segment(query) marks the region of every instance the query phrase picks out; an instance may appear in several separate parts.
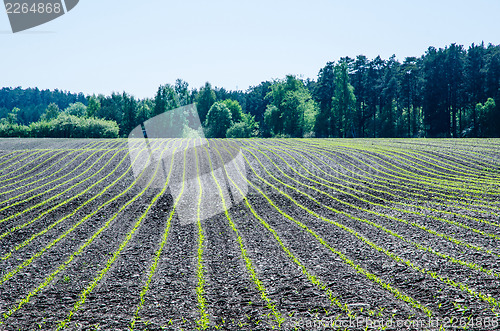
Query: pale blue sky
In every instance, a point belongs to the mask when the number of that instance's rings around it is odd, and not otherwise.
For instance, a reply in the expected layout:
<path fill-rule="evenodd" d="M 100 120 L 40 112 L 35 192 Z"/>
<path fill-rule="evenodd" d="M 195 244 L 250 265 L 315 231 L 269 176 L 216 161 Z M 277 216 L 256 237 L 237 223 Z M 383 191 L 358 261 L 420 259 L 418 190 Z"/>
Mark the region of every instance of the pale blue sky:
<path fill-rule="evenodd" d="M 174 83 L 176 78 L 182 78 L 198 89 L 205 81 L 230 89 L 245 89 L 262 81 L 294 74 L 315 79 L 319 69 L 329 61 L 335 61 L 344 56 L 354 57 L 361 53 L 372 59 L 378 55 L 386 59 L 394 53 L 401 61 L 407 56 L 421 56 L 429 46 L 443 47 L 454 42 L 467 46 L 474 42 L 500 44 L 500 0 L 421 0 L 417 1 L 397 0 L 344 0 L 311 0 L 307 1 L 283 0 L 219 1 L 181 0 L 177 1 L 163 0 L 80 0 L 79 5 L 62 17 L 25 33 L 12 34 L 5 11 L 0 11 L 0 86 L 54 88 L 76 92 L 109 94 L 113 91 L 126 91 L 140 98 L 154 96 L 159 84 Z"/>

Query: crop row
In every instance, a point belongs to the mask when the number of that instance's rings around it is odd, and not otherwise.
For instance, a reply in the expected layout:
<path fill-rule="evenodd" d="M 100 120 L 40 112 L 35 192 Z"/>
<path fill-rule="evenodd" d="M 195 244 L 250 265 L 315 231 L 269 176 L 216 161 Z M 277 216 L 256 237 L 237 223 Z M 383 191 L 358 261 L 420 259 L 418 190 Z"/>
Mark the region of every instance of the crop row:
<path fill-rule="evenodd" d="M 500 169 L 494 157 L 496 150 L 480 143 L 471 151 L 460 143 L 455 154 L 448 148 L 453 142 L 424 144 L 421 140 L 403 149 L 399 141 L 289 140 L 230 140 L 158 139 L 145 146 L 138 142 L 127 147 L 123 141 L 95 141 L 74 149 L 30 150 L 7 152 L 0 155 L 0 179 L 2 194 L 0 201 L 0 242 L 2 271 L 0 278 L 0 294 L 15 288 L 15 298 L 3 302 L 1 324 L 16 325 L 15 319 L 44 292 L 57 285 L 70 267 L 80 262 L 92 246 L 101 245 L 108 251 L 82 282 L 76 298 L 64 304 L 65 312 L 50 326 L 58 330 L 72 327 L 83 318 L 82 310 L 92 301 L 100 299 L 92 294 L 106 282 L 111 270 L 118 266 L 128 248 L 137 244 L 138 233 L 152 217 L 160 217 L 162 226 L 155 230 L 153 253 L 136 262 L 144 265 L 136 280 L 139 290 L 130 308 L 127 328 L 133 330 L 148 325 L 141 315 L 151 296 L 167 250 L 172 241 L 172 226 L 179 226 L 179 203 L 190 196 L 196 214 L 194 228 L 196 248 L 186 253 L 192 260 L 196 287 L 191 289 L 198 303 L 191 315 L 197 317 L 180 327 L 202 329 L 227 327 L 214 314 L 213 290 L 218 283 L 209 265 L 213 258 L 206 249 L 212 242 L 205 229 L 214 217 L 224 219 L 245 279 L 260 299 L 266 321 L 252 321 L 276 329 L 290 327 L 288 306 L 270 290 L 274 277 L 263 271 L 258 262 L 260 254 L 274 246 L 287 260 L 282 262 L 299 272 L 301 281 L 326 300 L 337 317 L 380 316 L 394 318 L 396 314 L 388 308 L 395 305 L 405 307 L 406 318 L 451 316 L 455 312 L 469 318 L 485 315 L 498 316 L 500 301 L 498 296 L 500 221 Z M 377 309 L 354 309 L 352 295 L 363 298 L 363 293 L 350 294 L 339 291 L 330 276 L 317 272 L 321 268 L 336 268 L 351 276 L 353 281 L 381 292 Z M 162 197 L 169 194 L 177 179 L 181 185 L 165 215 L 152 214 Z M 294 236 L 316 247 L 334 263 L 305 258 L 313 254 L 294 241 Z M 257 240 L 245 226 L 249 221 L 264 234 L 271 246 L 252 245 Z M 103 243 L 101 238 L 122 220 L 128 220 L 111 244 Z M 214 216 L 207 213 L 205 199 L 215 196 L 221 211 Z M 56 263 L 38 270 L 37 263 L 50 254 L 60 255 Z M 138 174 L 133 169 L 148 158 L 152 165 Z M 84 238 L 64 251 L 65 243 L 78 235 Z M 418 290 L 428 287 L 448 294 L 435 299 L 436 293 Z M 196 185 L 187 187 L 189 173 L 195 173 Z M 175 316 L 165 316 L 163 326 L 168 328 Z M 32 284 L 23 275 L 28 272 L 37 274 Z M 419 279 L 420 284 L 407 284 L 404 277 Z M 224 164 L 239 157 L 244 164 Z M 379 264 L 392 266 L 389 272 L 382 272 Z M 242 200 L 234 205 L 233 195 L 241 196 Z M 279 216 L 279 221 L 270 221 L 270 214 Z M 234 191 L 229 202 L 226 189 Z M 251 327 L 239 320 L 239 328 Z M 482 158 L 482 151 L 493 157 Z M 95 217 L 105 214 L 103 221 Z"/>

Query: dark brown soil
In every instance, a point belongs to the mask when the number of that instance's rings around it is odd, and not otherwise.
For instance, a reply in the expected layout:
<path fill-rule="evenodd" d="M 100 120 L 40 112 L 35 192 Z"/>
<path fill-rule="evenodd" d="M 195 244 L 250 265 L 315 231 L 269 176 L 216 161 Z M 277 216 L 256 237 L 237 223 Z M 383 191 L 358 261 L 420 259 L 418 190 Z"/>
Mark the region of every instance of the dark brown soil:
<path fill-rule="evenodd" d="M 147 185 L 150 178 L 135 179 L 125 140 L 62 140 L 0 139 L 0 330 L 55 330 L 66 320 L 68 330 L 128 330 L 135 318 L 135 330 L 200 330 L 200 295 L 204 301 L 210 330 L 378 330 L 422 330 L 455 329 L 468 323 L 470 330 L 500 330 L 500 151 L 476 141 L 470 153 L 464 144 L 447 141 L 359 140 L 350 141 L 336 140 L 216 140 L 197 148 L 204 184 L 213 180 L 204 146 L 208 148 L 212 167 L 219 171 L 239 157 L 245 165 L 239 182 L 234 172 L 218 176 L 228 208 L 201 218 L 203 254 L 199 256 L 199 228 L 195 218 L 188 222 L 175 212 L 167 233 L 168 219 L 177 197 L 169 187 L 162 195 L 159 185 Z M 190 212 L 197 214 L 198 190 L 194 149 L 189 147 L 183 164 L 184 141 L 174 157 L 172 176 L 178 185 L 184 168 L 187 182 L 184 194 L 191 200 Z M 215 182 L 206 185 L 200 215 L 222 205 Z M 230 181 L 247 186 L 246 200 L 240 200 Z M 204 280 L 203 293 L 197 292 L 200 256 Z M 151 268 L 166 232 L 167 238 L 155 267 Z M 164 179 L 169 170 L 169 162 L 160 170 Z M 151 164 L 148 175 L 154 174 L 155 164 Z M 476 151 L 486 151 L 485 160 Z M 221 152 L 224 162 L 219 161 L 217 150 Z"/>

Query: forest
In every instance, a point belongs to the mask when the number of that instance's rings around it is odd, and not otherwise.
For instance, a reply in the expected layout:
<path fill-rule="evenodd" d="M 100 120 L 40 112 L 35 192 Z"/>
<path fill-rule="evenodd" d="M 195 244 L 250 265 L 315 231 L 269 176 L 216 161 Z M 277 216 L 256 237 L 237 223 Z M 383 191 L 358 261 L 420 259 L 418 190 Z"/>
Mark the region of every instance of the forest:
<path fill-rule="evenodd" d="M 482 44 L 466 47 L 454 44 L 441 48 L 429 47 L 421 57 L 407 57 L 401 62 L 394 55 L 385 60 L 379 56 L 371 60 L 362 54 L 354 58 L 345 57 L 329 63 L 319 70 L 316 79 L 304 79 L 294 75 L 263 82 L 244 91 L 232 91 L 206 83 L 198 89 L 178 78 L 174 84 L 161 85 L 152 98 L 138 99 L 127 92 L 88 96 L 57 90 L 52 91 L 35 88 L 5 87 L 0 90 L 0 137 L 35 137 L 98 138 L 127 137 L 130 131 L 148 119 L 181 106 L 195 103 L 207 137 L 232 138 L 267 137 L 341 137 L 345 138 L 436 137 L 500 137 L 500 45 Z"/>

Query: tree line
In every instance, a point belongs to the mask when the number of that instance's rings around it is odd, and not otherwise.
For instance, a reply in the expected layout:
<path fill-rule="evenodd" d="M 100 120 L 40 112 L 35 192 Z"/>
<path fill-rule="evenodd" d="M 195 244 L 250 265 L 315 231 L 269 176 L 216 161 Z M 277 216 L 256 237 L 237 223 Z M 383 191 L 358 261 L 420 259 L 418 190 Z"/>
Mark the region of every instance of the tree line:
<path fill-rule="evenodd" d="M 500 137 L 500 46 L 471 44 L 467 49 L 455 43 L 440 49 L 431 46 L 421 57 L 407 57 L 401 62 L 394 56 L 384 60 L 379 56 L 372 60 L 361 54 L 355 58 L 344 57 L 335 62 L 329 62 L 320 70 L 316 79 L 302 79 L 292 75 L 270 81 L 265 81 L 244 91 L 229 91 L 207 83 L 199 89 L 191 89 L 186 81 L 179 79 L 173 84 L 166 84 L 159 87 L 154 98 L 138 99 L 125 92 L 108 95 L 87 96 L 65 92 L 33 89 L 7 88 L 0 89 L 0 136 L 101 137 L 126 137 L 131 130 L 150 118 L 181 106 L 196 103 L 201 122 L 208 137 L 388 137 Z"/>

